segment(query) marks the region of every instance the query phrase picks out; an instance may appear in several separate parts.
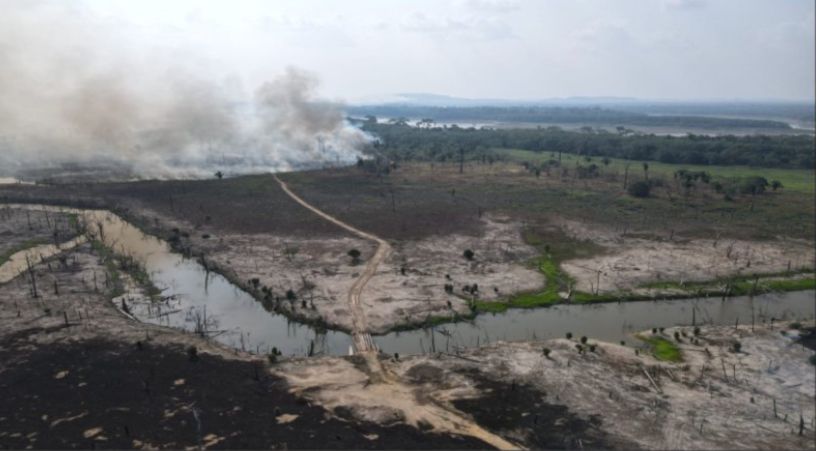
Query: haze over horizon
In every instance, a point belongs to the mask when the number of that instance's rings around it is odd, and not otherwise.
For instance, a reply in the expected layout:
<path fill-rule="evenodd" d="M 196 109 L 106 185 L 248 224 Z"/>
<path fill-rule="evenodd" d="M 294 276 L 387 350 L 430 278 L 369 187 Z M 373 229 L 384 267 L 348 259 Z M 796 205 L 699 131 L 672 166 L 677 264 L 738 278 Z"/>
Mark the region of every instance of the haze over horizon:
<path fill-rule="evenodd" d="M 353 3 L 302 1 L 267 2 L 252 0 L 234 2 L 181 0 L 172 2 L 145 1 L 23 2 L 3 0 L 4 26 L 49 31 L 36 37 L 35 45 L 50 47 L 52 60 L 68 60 L 80 53 L 91 62 L 86 72 L 102 72 L 117 68 L 122 60 L 161 72 L 170 64 L 238 91 L 248 92 L 292 65 L 313 73 L 322 81 L 320 93 L 333 100 L 358 102 L 387 99 L 404 92 L 432 93 L 465 98 L 522 100 L 575 97 L 631 97 L 647 100 L 760 100 L 811 101 L 814 97 L 814 2 L 803 0 L 627 0 L 613 3 L 599 0 L 566 1 L 482 0 L 420 1 L 398 4 L 369 0 Z M 25 47 L 32 43 L 19 39 L 4 46 Z"/>

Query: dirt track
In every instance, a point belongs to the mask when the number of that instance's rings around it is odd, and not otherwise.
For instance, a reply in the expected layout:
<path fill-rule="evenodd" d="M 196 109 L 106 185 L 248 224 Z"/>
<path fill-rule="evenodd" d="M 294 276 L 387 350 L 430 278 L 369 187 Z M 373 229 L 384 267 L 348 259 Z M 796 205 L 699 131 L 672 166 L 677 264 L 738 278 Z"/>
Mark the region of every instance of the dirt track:
<path fill-rule="evenodd" d="M 360 353 L 377 350 L 366 325 L 366 320 L 360 304 L 361 293 L 370 279 L 376 272 L 379 265 L 391 253 L 391 246 L 383 239 L 360 230 L 329 215 L 309 204 L 288 188 L 287 184 L 275 176 L 275 180 L 279 183 L 284 192 L 301 205 L 321 217 L 365 239 L 376 241 L 378 245 L 377 251 L 367 263 L 363 272 L 353 284 L 348 294 L 348 303 L 352 311 L 353 323 L 352 336 L 355 350 Z"/>
<path fill-rule="evenodd" d="M 353 316 L 354 329 L 352 334 L 355 352 L 364 356 L 371 378 L 379 382 L 366 391 L 370 394 L 382 394 L 378 399 L 390 399 L 391 403 L 411 412 L 415 423 L 425 422 L 443 431 L 475 437 L 500 449 L 519 449 L 520 447 L 484 429 L 472 420 L 453 409 L 436 402 L 419 402 L 416 397 L 413 388 L 401 382 L 397 376 L 384 368 L 378 357 L 378 351 L 365 324 L 365 316 L 361 306 L 360 299 L 363 290 L 370 279 L 375 274 L 380 263 L 387 258 L 391 251 L 391 246 L 384 240 L 376 236 L 360 230 L 327 214 L 306 202 L 289 189 L 286 183 L 275 177 L 283 190 L 298 203 L 323 218 L 363 238 L 376 241 L 378 245 L 377 251 L 368 262 L 365 269 L 352 286 L 348 294 L 348 300 Z"/>

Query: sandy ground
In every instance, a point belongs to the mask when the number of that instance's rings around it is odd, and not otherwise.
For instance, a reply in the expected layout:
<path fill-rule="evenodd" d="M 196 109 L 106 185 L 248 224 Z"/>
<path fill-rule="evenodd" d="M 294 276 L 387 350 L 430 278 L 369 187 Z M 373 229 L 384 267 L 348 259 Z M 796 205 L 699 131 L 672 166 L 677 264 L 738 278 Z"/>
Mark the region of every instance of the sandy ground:
<path fill-rule="evenodd" d="M 558 223 L 571 236 L 578 239 L 588 239 L 607 248 L 604 254 L 584 259 L 578 259 L 562 262 L 562 268 L 576 280 L 576 289 L 594 293 L 600 280 L 600 292 L 630 290 L 649 282 L 667 281 L 682 282 L 711 280 L 726 276 L 779 273 L 789 270 L 813 269 L 816 256 L 813 242 L 782 238 L 770 241 L 754 242 L 718 238 L 687 240 L 677 236 L 652 236 L 628 234 L 572 221 L 562 221 Z"/>
<path fill-rule="evenodd" d="M 595 352 L 578 353 L 575 341 L 563 339 L 532 343 L 501 343 L 455 355 L 430 355 L 381 360 L 384 369 L 411 388 L 395 393 L 370 374 L 360 357 L 311 359 L 291 362 L 278 368 L 296 392 L 346 418 L 366 419 L 388 424 L 403 422 L 432 430 L 446 430 L 453 425 L 435 419 L 439 411 L 456 411 L 474 418 L 480 425 L 514 443 L 530 447 L 598 447 L 664 449 L 814 449 L 814 392 L 816 369 L 807 360 L 815 352 L 793 342 L 798 331 L 766 325 L 751 331 L 750 327 L 704 327 L 695 345 L 690 338 L 682 338 L 683 363 L 661 363 L 642 351 L 637 355 L 634 348 L 595 342 Z M 735 340 L 743 344 L 740 352 L 730 351 Z M 803 435 L 799 435 L 800 414 L 804 425 Z M 670 340 L 676 329 L 663 331 Z M 691 337 L 691 328 L 677 329 Z M 552 349 L 546 358 L 542 348 Z"/>
<path fill-rule="evenodd" d="M 427 318 L 468 314 L 470 310 L 466 300 L 470 295 L 461 290 L 466 285 L 479 284 L 479 299 L 493 299 L 517 292 L 536 290 L 544 285 L 544 275 L 525 264 L 537 251 L 522 242 L 519 223 L 503 217 L 484 217 L 482 237 L 460 235 L 431 237 L 418 241 L 394 243 L 392 252 L 368 283 L 361 296 L 369 331 L 378 334 L 402 325 L 423 323 Z M 374 242 L 352 237 L 335 238 L 329 237 L 309 239 L 261 234 L 219 234 L 202 228 L 188 238 L 195 251 L 204 253 L 207 261 L 216 266 L 232 280 L 260 298 L 266 294 L 254 289 L 250 279 L 259 278 L 259 287 L 270 287 L 274 297 L 284 298 L 287 290 L 291 289 L 298 294 L 298 302 L 279 302 L 280 309 L 302 318 L 320 320 L 332 327 L 350 330 L 352 319 L 345 301 L 348 291 L 376 249 Z M 360 263 L 354 264 L 348 253 L 352 248 L 361 251 Z M 167 221 L 164 226 L 189 230 L 185 224 Z M 475 252 L 474 260 L 468 260 L 462 255 L 467 248 Z M 444 284 L 453 284 L 453 294 L 445 293 Z"/>
<path fill-rule="evenodd" d="M 369 326 L 373 332 L 383 332 L 394 325 L 422 323 L 429 316 L 440 317 L 467 314 L 469 310 L 466 299 L 471 298 L 470 294 L 461 289 L 466 285 L 479 285 L 477 299 L 495 299 L 519 292 L 536 290 L 544 286 L 545 278 L 540 272 L 524 264 L 537 255 L 536 250 L 522 242 L 519 223 L 500 217 L 484 217 L 482 237 L 459 235 L 432 237 L 418 241 L 397 243 L 390 258 L 382 265 L 380 271 L 368 284 L 363 296 Z M 475 252 L 474 260 L 467 260 L 462 254 L 467 248 Z M 454 289 L 452 294 L 445 293 L 444 284 L 452 284 Z"/>

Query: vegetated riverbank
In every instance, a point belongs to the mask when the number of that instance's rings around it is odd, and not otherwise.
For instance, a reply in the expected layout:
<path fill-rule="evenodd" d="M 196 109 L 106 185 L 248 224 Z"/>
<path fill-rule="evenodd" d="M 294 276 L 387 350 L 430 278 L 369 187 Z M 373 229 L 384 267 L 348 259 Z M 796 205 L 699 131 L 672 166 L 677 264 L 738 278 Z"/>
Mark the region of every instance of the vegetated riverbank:
<path fill-rule="evenodd" d="M 139 230 L 111 213 L 103 211 L 76 211 L 81 223 L 89 228 L 88 237 L 101 257 L 106 270 L 104 281 L 120 298 L 115 302 L 141 321 L 198 333 L 233 348 L 261 355 L 274 351 L 283 355 L 345 355 L 349 350 L 352 341 L 347 334 L 293 322 L 275 312 L 275 304 L 268 301 L 269 291 L 263 286 L 254 286 L 254 290 L 264 293 L 264 299 L 259 301 L 201 263 L 171 251 L 168 244 Z M 559 336 L 569 330 L 578 332 L 593 331 L 604 339 L 614 341 L 626 338 L 625 332 L 652 325 L 667 326 L 686 323 L 697 324 L 730 324 L 736 321 L 762 321 L 770 318 L 813 319 L 812 290 L 785 296 L 738 297 L 725 303 L 712 299 L 688 299 L 666 302 L 641 302 L 602 308 L 573 303 L 527 313 L 516 311 L 477 317 L 472 310 L 470 318 L 454 313 L 437 319 L 438 323 L 466 319 L 470 320 L 438 328 L 427 319 L 416 330 L 390 333 L 376 337 L 375 342 L 384 351 L 406 354 L 423 353 L 440 349 L 480 346 L 499 339 L 526 340 L 533 338 Z M 567 246 L 563 240 L 556 240 L 563 246 L 550 249 L 556 255 L 580 255 L 587 251 L 579 246 Z M 147 295 L 130 293 L 129 286 L 140 285 Z M 116 246 L 116 253 L 101 245 Z M 129 278 L 119 276 L 120 271 L 126 273 Z"/>

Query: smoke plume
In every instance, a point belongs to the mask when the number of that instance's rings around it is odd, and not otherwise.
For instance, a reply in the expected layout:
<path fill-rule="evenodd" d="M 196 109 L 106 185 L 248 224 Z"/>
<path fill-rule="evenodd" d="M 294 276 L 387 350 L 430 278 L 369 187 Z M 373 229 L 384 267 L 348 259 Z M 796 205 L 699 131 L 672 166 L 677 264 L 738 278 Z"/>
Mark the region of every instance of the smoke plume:
<path fill-rule="evenodd" d="M 211 176 L 216 169 L 228 174 L 283 170 L 354 161 L 369 137 L 345 121 L 341 105 L 318 100 L 316 90 L 319 82 L 311 74 L 291 67 L 245 96 L 234 80 L 220 81 L 180 59 L 178 50 L 140 48 L 112 27 L 67 2 L 9 2 L 0 18 L 0 175 L 14 175 L 41 168 L 58 168 L 66 166 L 110 167 L 134 177 L 169 178 Z"/>

